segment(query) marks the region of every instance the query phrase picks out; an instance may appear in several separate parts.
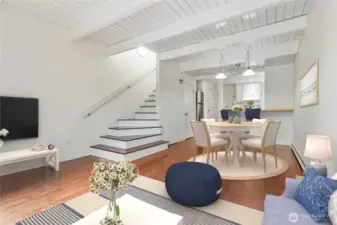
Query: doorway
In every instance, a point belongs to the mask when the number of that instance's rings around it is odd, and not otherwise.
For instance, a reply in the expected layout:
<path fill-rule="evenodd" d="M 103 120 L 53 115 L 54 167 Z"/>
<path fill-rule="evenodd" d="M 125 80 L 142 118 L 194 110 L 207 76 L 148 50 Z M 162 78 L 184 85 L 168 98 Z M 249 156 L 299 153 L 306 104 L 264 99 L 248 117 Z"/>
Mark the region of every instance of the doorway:
<path fill-rule="evenodd" d="M 217 121 L 218 115 L 218 99 L 217 92 L 213 89 L 215 88 L 209 88 L 208 91 L 208 104 L 207 108 L 208 112 L 207 114 L 207 118 L 215 118 Z"/>
<path fill-rule="evenodd" d="M 195 93 L 194 86 L 191 84 L 185 84 L 184 87 L 184 98 L 185 118 L 185 139 L 187 139 L 193 137 L 193 134 L 190 123 L 191 120 L 195 120 Z"/>

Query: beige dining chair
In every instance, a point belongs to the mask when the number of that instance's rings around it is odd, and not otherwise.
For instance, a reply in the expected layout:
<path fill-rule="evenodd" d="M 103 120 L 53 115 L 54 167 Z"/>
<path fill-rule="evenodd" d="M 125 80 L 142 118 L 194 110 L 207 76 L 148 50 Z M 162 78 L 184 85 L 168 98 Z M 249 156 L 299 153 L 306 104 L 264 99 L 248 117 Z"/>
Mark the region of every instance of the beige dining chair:
<path fill-rule="evenodd" d="M 226 152 L 227 151 L 228 141 L 224 139 L 220 138 L 212 137 L 210 136 L 206 122 L 202 121 L 190 121 L 193 133 L 195 138 L 196 146 L 200 149 L 202 149 L 202 152 L 207 151 L 207 164 L 209 164 L 210 153 L 212 156 L 212 160 L 214 160 L 214 158 L 213 154 L 215 151 L 216 159 L 218 154 L 217 154 L 219 149 L 224 148 Z M 196 158 L 197 153 L 194 157 L 194 162 Z"/>
<path fill-rule="evenodd" d="M 263 133 L 262 137 L 255 137 L 241 140 L 241 142 L 243 146 L 243 155 L 245 155 L 246 148 L 247 149 L 252 149 L 254 152 L 254 160 L 256 163 L 256 159 L 257 151 L 261 151 L 263 161 L 264 165 L 264 172 L 266 172 L 266 160 L 265 162 L 266 150 L 268 148 L 273 148 L 276 168 L 277 168 L 277 161 L 276 142 L 278 133 L 281 123 L 280 121 L 267 121 Z"/>
<path fill-rule="evenodd" d="M 212 118 L 206 119 L 205 118 L 200 120 L 204 122 L 207 124 L 207 128 L 209 133 L 211 137 L 220 138 L 226 139 L 228 141 L 230 140 L 229 136 L 225 134 L 220 134 L 212 132 L 209 125 L 206 123 L 211 123 L 216 122 L 215 118 Z"/>

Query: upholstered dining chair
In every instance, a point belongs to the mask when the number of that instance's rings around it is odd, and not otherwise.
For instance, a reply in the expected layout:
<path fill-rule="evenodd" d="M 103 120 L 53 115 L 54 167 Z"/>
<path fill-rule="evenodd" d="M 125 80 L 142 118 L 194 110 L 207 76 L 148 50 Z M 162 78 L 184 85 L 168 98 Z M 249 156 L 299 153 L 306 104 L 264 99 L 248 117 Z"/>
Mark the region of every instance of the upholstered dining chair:
<path fill-rule="evenodd" d="M 254 123 L 262 123 L 265 125 L 261 128 L 262 127 L 256 127 L 255 129 L 255 127 L 250 129 L 250 134 L 248 134 L 252 137 L 262 137 L 267 121 L 267 119 L 259 119 L 255 118 L 251 121 Z"/>
<path fill-rule="evenodd" d="M 229 139 L 228 135 L 224 134 L 220 134 L 212 132 L 210 128 L 207 124 L 208 123 L 216 122 L 217 121 L 213 118 L 205 119 L 206 118 L 202 119 L 200 120 L 204 122 L 205 122 L 207 126 L 208 131 L 211 137 L 219 138 L 228 139 Z"/>
<path fill-rule="evenodd" d="M 210 153 L 212 156 L 212 160 L 214 160 L 213 155 L 214 151 L 216 154 L 216 160 L 217 158 L 217 154 L 219 149 L 224 148 L 226 152 L 227 151 L 228 141 L 224 139 L 210 136 L 206 122 L 202 121 L 190 121 L 193 133 L 195 138 L 196 146 L 200 149 L 202 149 L 202 152 L 207 151 L 207 164 L 209 164 Z M 196 154 L 194 157 L 194 162 L 196 159 Z"/>
<path fill-rule="evenodd" d="M 266 160 L 265 162 L 266 150 L 268 148 L 273 148 L 274 151 L 275 165 L 277 169 L 277 161 L 276 142 L 278 133 L 281 123 L 280 121 L 267 121 L 263 133 L 262 137 L 255 137 L 242 140 L 241 141 L 241 142 L 243 146 L 243 156 L 245 156 L 245 150 L 248 149 L 252 149 L 254 152 L 254 160 L 256 163 L 256 159 L 257 151 L 261 151 L 263 163 L 264 163 L 264 172 L 266 172 Z"/>

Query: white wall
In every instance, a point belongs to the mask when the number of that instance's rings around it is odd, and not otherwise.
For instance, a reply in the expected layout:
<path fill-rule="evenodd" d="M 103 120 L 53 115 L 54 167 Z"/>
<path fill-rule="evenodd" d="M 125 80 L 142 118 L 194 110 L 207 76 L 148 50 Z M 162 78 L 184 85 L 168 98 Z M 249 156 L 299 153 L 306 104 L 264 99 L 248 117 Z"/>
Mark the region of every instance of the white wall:
<path fill-rule="evenodd" d="M 40 99 L 39 138 L 26 140 L 7 142 L 0 151 L 9 151 L 30 147 L 35 144 L 43 144 L 54 143 L 60 150 L 61 160 L 67 160 L 88 155 L 91 150 L 89 146 L 93 144 L 99 144 L 99 135 L 106 133 L 108 127 L 116 124 L 116 118 L 132 116 L 142 102 L 155 87 L 155 73 L 131 89 L 84 121 L 79 117 L 80 113 L 117 88 L 132 80 L 147 73 L 156 67 L 156 56 L 153 52 L 142 58 L 138 56 L 135 50 L 110 58 L 103 56 L 101 47 L 87 42 L 72 43 L 68 41 L 64 32 L 48 24 L 31 17 L 17 13 L 8 8 L 3 8 L 5 19 L 2 54 L 2 59 L 0 69 L 0 95 L 13 96 L 34 97 Z M 30 162 L 17 164 L 0 168 L 0 174 L 9 173 L 41 165 L 41 161 L 32 161 Z"/>
<path fill-rule="evenodd" d="M 294 104 L 293 102 L 294 72 L 293 64 L 287 64 L 289 65 L 275 66 L 271 67 L 267 67 L 265 71 L 265 86 L 264 109 L 292 109 Z"/>
<path fill-rule="evenodd" d="M 184 79 L 180 72 L 179 62 L 175 60 L 158 61 L 157 68 L 157 78 L 158 106 L 158 110 L 163 127 L 165 139 L 171 144 L 181 141 L 185 139 L 185 119 L 184 96 L 184 84 L 179 84 L 179 79 Z"/>
<path fill-rule="evenodd" d="M 337 123 L 336 110 L 336 96 L 337 98 L 336 86 L 337 82 L 336 69 L 337 35 L 337 13 L 337 1 L 333 0 L 325 0 L 323 1 L 316 1 L 316 6 L 314 11 L 309 18 L 309 25 L 305 33 L 304 39 L 301 45 L 295 65 L 296 82 L 294 100 L 295 98 L 294 129 L 294 133 L 293 138 L 295 147 L 306 163 L 310 160 L 304 157 L 303 158 L 305 143 L 306 134 L 316 134 L 327 135 L 331 137 L 334 161 L 328 164 L 328 170 L 330 175 L 337 171 L 337 136 L 336 127 Z M 302 108 L 300 108 L 300 88 L 299 84 L 300 79 L 315 61 L 318 57 L 320 61 L 320 76 L 319 85 L 320 97 L 318 105 Z"/>
<path fill-rule="evenodd" d="M 233 100 L 236 100 L 233 97 L 234 92 L 235 90 L 234 91 L 235 88 L 233 84 L 227 84 L 223 85 L 223 104 L 222 108 L 226 108 L 224 107 L 227 106 L 227 108 L 231 108 L 233 104 Z"/>

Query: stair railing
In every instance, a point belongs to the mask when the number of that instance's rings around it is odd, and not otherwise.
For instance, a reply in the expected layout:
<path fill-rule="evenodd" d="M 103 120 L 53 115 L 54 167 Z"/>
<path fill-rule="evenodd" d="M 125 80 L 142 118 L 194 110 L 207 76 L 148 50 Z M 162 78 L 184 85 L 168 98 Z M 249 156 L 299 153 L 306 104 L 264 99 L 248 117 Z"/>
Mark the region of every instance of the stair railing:
<path fill-rule="evenodd" d="M 148 72 L 144 75 L 131 81 L 124 85 L 116 89 L 112 92 L 84 111 L 80 114 L 83 120 L 90 116 L 104 106 L 111 101 L 115 99 L 125 92 L 130 89 L 144 79 L 149 76 L 155 71 L 156 71 L 156 68 L 155 68 Z"/>

